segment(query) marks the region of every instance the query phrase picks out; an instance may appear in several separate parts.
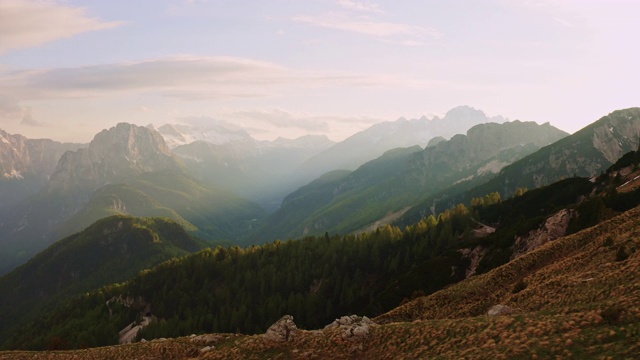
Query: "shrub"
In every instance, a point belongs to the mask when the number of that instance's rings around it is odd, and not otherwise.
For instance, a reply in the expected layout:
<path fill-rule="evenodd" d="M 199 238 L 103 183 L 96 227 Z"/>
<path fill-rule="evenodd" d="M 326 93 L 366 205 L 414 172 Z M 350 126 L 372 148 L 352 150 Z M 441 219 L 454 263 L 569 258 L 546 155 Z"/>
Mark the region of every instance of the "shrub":
<path fill-rule="evenodd" d="M 616 261 L 618 262 L 626 260 L 629 256 L 629 255 L 626 251 L 624 246 L 619 246 L 616 255 Z"/>
<path fill-rule="evenodd" d="M 516 283 L 513 288 L 512 291 L 513 294 L 516 294 L 522 291 L 526 288 L 528 284 L 523 280 L 522 279 Z"/>
<path fill-rule="evenodd" d="M 624 311 L 624 309 L 619 305 L 612 305 L 606 309 L 601 312 L 601 314 L 602 318 L 610 324 L 613 325 L 617 325 L 620 320 L 621 316 Z"/>

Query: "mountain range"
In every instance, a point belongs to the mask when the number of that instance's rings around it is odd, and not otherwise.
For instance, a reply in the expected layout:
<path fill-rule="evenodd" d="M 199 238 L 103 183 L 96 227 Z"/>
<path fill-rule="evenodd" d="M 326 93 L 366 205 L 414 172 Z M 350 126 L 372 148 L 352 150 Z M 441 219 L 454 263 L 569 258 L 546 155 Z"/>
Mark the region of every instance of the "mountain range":
<path fill-rule="evenodd" d="M 405 214 L 403 223 L 410 224 L 431 213 L 436 213 L 458 203 L 467 203 L 473 198 L 497 191 L 504 197 L 512 194 L 519 188 L 535 188 L 565 178 L 576 176 L 592 177 L 598 175 L 625 153 L 638 149 L 640 142 L 640 108 L 631 108 L 612 112 L 573 134 L 562 139 L 503 168 L 496 176 L 485 183 L 472 188 L 466 184 L 458 184 L 431 196 Z"/>
<path fill-rule="evenodd" d="M 0 221 L 2 265 L 1 270 L 5 272 L 25 261 L 57 240 L 80 230 L 103 217 L 118 214 L 131 214 L 139 216 L 167 216 L 181 223 L 194 233 L 206 239 L 223 241 L 231 239 L 251 226 L 251 222 L 264 216 L 264 211 L 257 205 L 225 190 L 203 185 L 189 176 L 182 161 L 169 150 L 159 133 L 144 127 L 122 123 L 96 135 L 92 142 L 85 148 L 66 152 L 60 159 L 45 186 L 37 193 L 18 204 Z"/>
<path fill-rule="evenodd" d="M 140 341 L 138 345 L 59 353 L 63 357 L 175 356 L 224 358 L 299 357 L 477 357 L 481 356 L 602 358 L 608 356 L 636 357 L 639 353 L 637 328 L 637 220 L 640 195 L 640 108 L 617 110 L 570 136 L 547 124 L 517 121 L 472 123 L 486 115 L 471 108 L 461 106 L 442 119 L 403 120 L 379 125 L 354 136 L 365 151 L 354 156 L 348 153 L 332 165 L 316 161 L 319 175 L 295 189 L 301 171 L 335 147 L 349 148 L 353 137 L 337 144 L 318 136 L 258 143 L 241 130 L 210 129 L 197 135 L 195 128 L 168 126 L 162 130 L 123 123 L 99 133 L 88 146 L 47 142 L 47 156 L 38 158 L 37 146 L 27 152 L 29 139 L 3 133 L 3 171 L 9 175 L 0 184 L 18 184 L 29 176 L 39 179 L 0 213 L 0 251 L 4 275 L 0 276 L 0 347 L 4 349 L 74 349 Z M 338 164 L 395 143 L 397 138 L 411 138 L 412 144 L 388 149 L 370 159 L 362 156 L 349 167 Z M 446 133 L 455 115 L 464 117 L 469 125 L 465 134 Z M 270 179 L 252 193 L 248 174 Z M 280 207 L 270 214 L 264 207 L 283 196 Z M 30 356 L 34 353 L 0 352 L 0 358 Z M 425 121 L 429 127 L 429 141 L 419 129 Z M 279 185 L 277 178 L 292 180 Z"/>
<path fill-rule="evenodd" d="M 418 119 L 409 120 L 402 118 L 395 121 L 378 123 L 363 131 L 359 132 L 311 158 L 301 165 L 298 171 L 309 181 L 329 171 L 336 170 L 355 170 L 361 165 L 382 155 L 388 150 L 401 147 L 420 146 L 424 148 L 433 138 L 449 138 L 457 134 L 462 134 L 475 125 L 491 122 L 501 123 L 508 120 L 501 116 L 487 117 L 483 111 L 467 106 L 459 106 L 448 111 L 442 119 L 436 116 L 430 119 L 424 116 Z"/>
<path fill-rule="evenodd" d="M 294 140 L 279 138 L 273 141 L 257 141 L 244 130 L 230 125 L 214 124 L 202 129 L 193 125 L 165 125 L 158 128 L 160 133 L 189 168 L 196 178 L 204 182 L 222 186 L 244 197 L 257 202 L 270 212 L 277 209 L 285 196 L 327 172 L 335 170 L 354 170 L 365 163 L 375 159 L 393 148 L 434 145 L 437 141 L 465 132 L 474 125 L 490 122 L 502 123 L 508 120 L 500 116 L 488 117 L 481 111 L 468 106 L 460 106 L 449 110 L 443 118 L 435 116 L 430 119 L 426 117 L 409 120 L 403 118 L 376 124 L 338 143 L 334 143 L 324 136 L 307 135 Z"/>
<path fill-rule="evenodd" d="M 361 235 L 308 237 L 300 240 L 243 249 L 238 247 L 210 249 L 167 262 L 139 274 L 123 284 L 107 286 L 56 308 L 14 334 L 4 346 L 28 348 L 94 346 L 118 342 L 112 335 L 136 318 L 138 311 L 152 312 L 160 320 L 143 327 L 138 337 L 152 338 L 185 336 L 191 333 L 241 331 L 245 333 L 262 333 L 283 314 L 292 314 L 299 326 L 309 329 L 321 327 L 342 314 L 356 311 L 373 318 L 369 335 L 343 338 L 370 346 L 380 330 L 393 338 L 395 326 L 415 326 L 415 321 L 428 321 L 438 328 L 439 320 L 458 319 L 474 329 L 487 320 L 483 315 L 496 304 L 508 307 L 506 321 L 512 313 L 540 322 L 565 323 L 566 316 L 600 316 L 592 322 L 575 322 L 572 328 L 624 331 L 635 322 L 638 293 L 635 286 L 619 286 L 636 283 L 637 244 L 633 237 L 640 199 L 640 151 L 626 155 L 594 181 L 584 178 L 567 179 L 503 201 L 487 201 L 468 208 L 461 205 L 436 217 L 428 218 L 403 230 L 389 226 Z M 114 218 L 97 224 L 78 237 L 65 240 L 57 249 L 75 249 L 81 244 L 92 247 L 104 242 L 100 234 L 128 219 Z M 20 268 L 21 272 L 34 273 L 31 269 L 62 265 L 43 256 Z M 429 350 L 412 345 L 402 349 L 411 354 L 434 354 Z M 318 341 L 333 336 L 332 326 L 315 333 Z M 597 339 L 593 334 L 576 332 L 571 339 Z M 446 341 L 459 341 L 473 331 L 462 331 Z M 158 236 L 142 227 L 149 245 Z M 533 340 L 535 352 L 552 351 Z M 265 348 L 254 348 L 251 341 L 242 344 L 259 354 Z M 337 351 L 341 346 L 329 349 L 315 348 L 318 353 Z M 225 348 L 216 346 L 215 351 L 232 357 Z M 38 276 L 24 277 L 32 281 L 46 281 Z M 600 354 L 611 346 L 589 350 Z M 617 352 L 625 348 L 612 339 Z M 275 349 L 289 346 L 290 341 L 283 341 Z M 121 252 L 124 245 L 120 241 L 114 249 Z M 564 344 L 570 348 L 576 352 L 581 347 Z M 429 337 L 428 333 L 418 332 L 416 336 Z M 451 345 L 439 345 L 451 352 Z M 608 268 L 607 275 L 596 269 Z M 78 333 L 78 326 L 88 330 Z M 566 332 L 558 329 L 559 336 Z"/>
<path fill-rule="evenodd" d="M 284 199 L 280 208 L 266 220 L 267 225 L 256 232 L 254 242 L 321 234 L 327 231 L 341 233 L 357 231 L 373 224 L 373 228 L 394 220 L 410 207 L 417 204 L 421 198 L 437 192 L 455 183 L 478 182 L 490 178 L 505 166 L 533 152 L 566 136 L 566 133 L 547 124 L 541 125 L 531 122 L 512 121 L 502 124 L 490 123 L 473 126 L 465 135 L 456 135 L 425 149 L 418 147 L 392 150 L 375 160 L 368 162 L 352 172 L 333 172 L 292 193 Z"/>
<path fill-rule="evenodd" d="M 272 210 L 278 206 L 284 196 L 299 186 L 303 180 L 296 176 L 295 172 L 307 159 L 324 150 L 331 147 L 334 143 L 324 136 L 307 135 L 294 140 L 279 138 L 271 142 L 248 139 L 221 144 L 217 144 L 206 141 L 197 141 L 176 147 L 173 151 L 186 165 L 192 175 L 196 178 L 205 183 L 223 187 L 239 195 L 257 202 L 268 210 Z"/>
<path fill-rule="evenodd" d="M 140 216 L 167 216 L 182 224 L 196 235 L 212 241 L 244 243 L 257 242 L 251 237 L 267 213 L 278 209 L 283 198 L 305 184 L 316 171 L 303 171 L 312 159 L 327 151 L 344 151 L 348 154 L 360 154 L 350 162 L 355 165 L 399 144 L 409 146 L 428 143 L 427 138 L 431 134 L 440 136 L 430 141 L 432 145 L 459 130 L 488 119 L 482 112 L 469 107 L 460 107 L 450 110 L 443 119 L 399 120 L 376 125 L 336 145 L 324 136 L 306 136 L 292 140 L 279 138 L 273 141 L 256 141 L 241 129 L 213 125 L 205 129 L 184 125 L 165 125 L 156 130 L 153 126 L 143 127 L 123 123 L 101 132 L 87 145 L 57 143 L 50 140 L 32 140 L 3 133 L 3 170 L 13 178 L 3 180 L 0 193 L 5 198 L 0 209 L 0 261 L 0 274 L 8 271 L 58 239 L 79 231 L 103 217 L 115 214 L 128 214 Z M 342 164 L 324 164 L 334 170 L 339 169 Z M 174 147 L 170 148 L 164 138 Z"/>

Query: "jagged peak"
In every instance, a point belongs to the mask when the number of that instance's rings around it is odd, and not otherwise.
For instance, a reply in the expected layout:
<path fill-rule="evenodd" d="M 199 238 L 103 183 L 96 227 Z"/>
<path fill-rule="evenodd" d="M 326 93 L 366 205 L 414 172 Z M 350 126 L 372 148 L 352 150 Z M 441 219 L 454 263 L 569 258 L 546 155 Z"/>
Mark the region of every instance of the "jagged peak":
<path fill-rule="evenodd" d="M 444 120 L 449 119 L 453 117 L 469 117 L 471 116 L 486 117 L 486 114 L 481 110 L 479 110 L 467 105 L 462 105 L 453 108 L 448 111 L 443 119 Z"/>
<path fill-rule="evenodd" d="M 180 165 L 173 156 L 160 133 L 149 128 L 122 122 L 113 127 L 103 130 L 94 137 L 88 148 L 75 151 L 68 151 L 61 158 L 47 186 L 48 190 L 72 190 L 77 187 L 86 190 L 94 190 L 109 183 L 125 181 L 143 172 L 155 171 L 171 169 L 180 169 Z"/>

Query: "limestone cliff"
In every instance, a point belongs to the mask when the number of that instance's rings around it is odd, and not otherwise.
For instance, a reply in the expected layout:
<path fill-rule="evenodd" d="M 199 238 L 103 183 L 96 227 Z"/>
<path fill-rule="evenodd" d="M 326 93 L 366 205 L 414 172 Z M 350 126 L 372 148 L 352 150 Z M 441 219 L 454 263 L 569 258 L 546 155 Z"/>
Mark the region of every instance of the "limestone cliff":
<path fill-rule="evenodd" d="M 47 193 L 62 193 L 91 191 L 108 184 L 129 181 L 141 173 L 164 170 L 179 169 L 180 165 L 173 155 L 160 134 L 154 130 L 125 123 L 121 123 L 116 126 L 98 133 L 86 149 L 65 153 L 60 160 L 47 186 Z"/>

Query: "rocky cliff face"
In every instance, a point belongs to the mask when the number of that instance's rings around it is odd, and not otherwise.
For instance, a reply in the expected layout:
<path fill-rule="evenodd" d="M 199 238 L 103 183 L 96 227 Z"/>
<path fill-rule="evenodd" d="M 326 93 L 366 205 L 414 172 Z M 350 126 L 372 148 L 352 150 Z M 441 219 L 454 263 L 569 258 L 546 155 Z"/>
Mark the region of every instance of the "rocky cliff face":
<path fill-rule="evenodd" d="M 65 153 L 60 160 L 47 186 L 47 193 L 53 193 L 57 192 L 65 194 L 71 192 L 91 191 L 110 183 L 125 182 L 144 172 L 180 169 L 180 164 L 172 155 L 162 136 L 155 130 L 125 123 L 121 123 L 116 126 L 97 134 L 87 148 Z"/>
<path fill-rule="evenodd" d="M 29 139 L 21 135 L 11 135 L 0 129 L 0 179 L 23 179 L 30 176 L 45 178 L 52 174 L 58 161 L 64 153 L 69 150 L 76 150 L 83 146 L 79 144 L 61 143 L 47 139 Z"/>
<path fill-rule="evenodd" d="M 17 204 L 44 187 L 62 155 L 68 150 L 76 150 L 83 146 L 79 144 L 61 143 L 47 139 L 29 139 L 20 135 L 13 135 L 0 130 L 0 222 L 2 222 L 3 212 L 8 211 Z"/>
<path fill-rule="evenodd" d="M 640 136 L 640 108 L 635 108 L 620 112 L 615 112 L 606 117 L 603 122 L 593 129 L 592 145 L 609 162 L 614 163 L 624 154 L 630 150 L 634 150 L 638 147 Z"/>
<path fill-rule="evenodd" d="M 415 155 L 408 165 L 405 177 L 408 182 L 414 183 L 419 182 L 425 185 L 432 184 L 436 181 L 442 181 L 451 174 L 466 170 L 470 170 L 478 165 L 482 165 L 477 171 L 477 176 L 489 172 L 496 173 L 504 166 L 518 159 L 507 158 L 503 159 L 496 158 L 484 164 L 484 162 L 493 158 L 506 150 L 513 149 L 527 145 L 532 148 L 530 153 L 541 147 L 552 143 L 568 135 L 568 134 L 552 126 L 548 123 L 541 125 L 534 122 L 521 122 L 516 120 L 502 124 L 492 123 L 483 124 L 472 127 L 465 135 L 455 135 L 448 141 L 441 142 L 434 146 L 426 148 L 423 152 Z"/>
<path fill-rule="evenodd" d="M 545 221 L 538 229 L 532 230 L 525 236 L 517 236 L 514 243 L 511 259 L 512 260 L 534 250 L 550 241 L 553 241 L 566 235 L 570 220 L 575 214 L 575 210 L 565 208 L 545 220 Z"/>
<path fill-rule="evenodd" d="M 598 174 L 612 164 L 625 153 L 636 150 L 640 142 L 640 108 L 632 108 L 613 112 L 572 135 L 561 140 L 517 162 L 506 168 L 495 181 L 504 193 L 509 194 L 515 191 L 516 187 L 526 187 L 530 188 L 543 186 L 564 177 L 576 176 L 590 177 Z"/>

